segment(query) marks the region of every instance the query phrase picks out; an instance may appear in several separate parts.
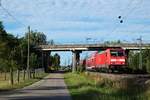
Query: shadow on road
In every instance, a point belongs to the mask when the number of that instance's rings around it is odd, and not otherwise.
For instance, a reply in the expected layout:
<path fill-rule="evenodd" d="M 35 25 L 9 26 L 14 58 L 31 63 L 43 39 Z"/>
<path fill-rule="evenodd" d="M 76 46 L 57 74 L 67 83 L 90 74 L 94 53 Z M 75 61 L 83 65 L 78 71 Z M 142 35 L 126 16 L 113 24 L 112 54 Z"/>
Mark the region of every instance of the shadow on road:
<path fill-rule="evenodd" d="M 52 73 L 46 77 L 44 78 L 38 78 L 43 80 L 41 80 L 41 81 L 34 84 L 28 87 L 26 87 L 22 89 L 15 90 L 7 92 L 0 93 L 0 99 L 1 100 L 1 99 L 2 97 L 4 98 L 8 98 L 6 99 L 2 99 L 2 100 L 70 100 L 71 97 L 70 96 L 67 91 L 67 88 L 64 82 L 64 79 L 62 74 L 60 74 L 64 72 L 59 73 L 61 72 L 55 72 L 57 73 Z"/>
<path fill-rule="evenodd" d="M 37 87 L 36 89 L 36 87 L 32 89 L 24 89 L 27 90 L 32 90 L 30 91 L 37 90 L 59 90 L 68 89 L 64 86 L 40 86 L 42 87 Z"/>

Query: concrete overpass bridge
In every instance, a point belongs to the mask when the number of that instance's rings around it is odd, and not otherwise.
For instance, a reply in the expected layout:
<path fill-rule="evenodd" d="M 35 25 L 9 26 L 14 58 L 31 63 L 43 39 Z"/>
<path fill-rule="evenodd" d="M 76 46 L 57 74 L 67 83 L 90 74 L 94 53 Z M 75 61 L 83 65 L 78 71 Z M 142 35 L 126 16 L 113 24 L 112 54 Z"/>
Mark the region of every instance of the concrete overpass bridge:
<path fill-rule="evenodd" d="M 40 45 L 37 47 L 36 48 L 36 49 L 41 51 L 42 52 L 43 62 L 42 60 L 43 64 L 43 67 L 45 67 L 45 69 L 48 68 L 49 62 L 50 61 L 49 56 L 52 51 L 71 51 L 73 54 L 73 62 L 72 71 L 76 71 L 76 67 L 79 62 L 80 58 L 80 53 L 83 51 L 89 51 L 104 50 L 108 48 L 121 48 L 125 49 L 127 54 L 128 54 L 130 50 L 135 50 L 146 49 L 150 49 L 150 43 L 141 44 L 133 43 L 128 44 L 126 43 L 122 43 L 118 44 L 70 44 L 54 45 Z"/>

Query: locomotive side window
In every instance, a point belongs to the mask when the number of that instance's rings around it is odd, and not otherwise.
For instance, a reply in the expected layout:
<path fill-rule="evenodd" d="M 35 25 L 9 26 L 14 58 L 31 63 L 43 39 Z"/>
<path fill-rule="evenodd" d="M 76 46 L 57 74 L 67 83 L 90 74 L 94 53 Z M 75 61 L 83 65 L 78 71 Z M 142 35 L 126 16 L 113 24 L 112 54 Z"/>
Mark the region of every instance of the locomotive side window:
<path fill-rule="evenodd" d="M 110 52 L 111 56 L 117 56 L 117 51 L 111 50 Z"/>
<path fill-rule="evenodd" d="M 124 56 L 124 55 L 123 51 L 110 50 L 111 57 L 112 56 Z"/>

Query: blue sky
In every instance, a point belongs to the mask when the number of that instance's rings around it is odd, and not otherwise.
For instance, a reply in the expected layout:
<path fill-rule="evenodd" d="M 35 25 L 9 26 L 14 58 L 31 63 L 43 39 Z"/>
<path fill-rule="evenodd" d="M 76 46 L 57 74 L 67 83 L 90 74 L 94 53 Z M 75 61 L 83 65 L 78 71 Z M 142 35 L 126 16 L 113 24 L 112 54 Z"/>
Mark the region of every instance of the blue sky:
<path fill-rule="evenodd" d="M 0 20 L 2 20 L 7 31 L 15 35 L 23 36 L 27 30 L 27 26 L 30 25 L 33 30 L 37 30 L 43 32 L 47 35 L 47 40 L 53 39 L 57 43 L 87 43 L 86 38 L 91 37 L 93 39 L 88 42 L 103 42 L 109 40 L 118 40 L 118 39 L 131 42 L 136 42 L 136 39 L 142 36 L 144 42 L 150 42 L 150 0 L 12 0 L 2 0 L 3 7 L 7 9 L 18 21 L 15 20 L 4 11 L 0 7 Z M 118 16 L 122 16 L 123 24 L 119 23 Z"/>

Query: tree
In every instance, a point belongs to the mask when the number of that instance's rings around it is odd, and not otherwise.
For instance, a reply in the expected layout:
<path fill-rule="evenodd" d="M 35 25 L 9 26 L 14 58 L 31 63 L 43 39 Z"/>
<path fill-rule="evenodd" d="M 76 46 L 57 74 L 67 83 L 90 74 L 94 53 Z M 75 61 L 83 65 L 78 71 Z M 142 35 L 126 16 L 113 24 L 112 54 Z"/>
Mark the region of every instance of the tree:
<path fill-rule="evenodd" d="M 38 65 L 38 61 L 37 63 L 38 59 L 37 61 L 37 55 L 34 53 L 33 52 L 30 56 L 30 65 L 31 69 L 36 69 Z"/>
<path fill-rule="evenodd" d="M 139 64 L 139 55 L 138 57 L 139 53 L 134 52 L 130 52 L 129 55 L 128 59 L 129 61 L 129 67 L 135 70 L 140 69 L 138 68 Z"/>
<path fill-rule="evenodd" d="M 145 71 L 150 72 L 150 50 L 146 49 L 148 50 L 142 50 L 142 69 L 140 69 L 144 72 L 147 72 Z M 130 52 L 129 57 L 129 67 L 135 70 L 139 70 L 139 52 Z"/>
<path fill-rule="evenodd" d="M 56 70 L 58 70 L 60 66 L 60 57 L 57 53 L 54 55 L 54 59 L 53 57 L 54 61 L 53 64 L 56 68 Z"/>
<path fill-rule="evenodd" d="M 51 40 L 49 41 L 48 42 L 49 45 L 54 45 L 54 40 Z"/>
<path fill-rule="evenodd" d="M 46 38 L 47 37 L 43 34 L 45 33 L 34 31 L 31 30 L 30 35 L 30 44 L 33 46 L 42 45 L 47 43 Z M 25 38 L 27 41 L 28 37 L 28 33 L 25 34 Z"/>
<path fill-rule="evenodd" d="M 28 40 L 27 33 L 26 33 L 24 37 L 20 38 L 16 37 L 11 34 L 6 32 L 3 25 L 1 21 L 0 22 L 0 70 L 3 71 L 7 72 L 10 71 L 11 80 L 11 84 L 13 84 L 13 70 L 17 70 L 18 72 L 18 83 L 19 81 L 19 70 L 24 70 L 26 69 L 27 57 L 27 49 L 28 43 L 27 38 Z M 37 49 L 33 48 L 38 45 L 47 44 L 46 37 L 43 32 L 31 31 L 30 38 L 30 65 L 32 69 L 33 69 L 37 68 L 42 65 L 41 60 L 42 59 L 41 54 L 42 56 L 41 52 L 35 50 Z M 24 80 L 25 78 L 25 70 L 24 72 Z"/>
<path fill-rule="evenodd" d="M 39 64 L 36 64 L 42 67 L 42 60 L 41 62 L 42 58 L 42 53 L 39 51 L 38 51 L 34 48 L 35 46 L 47 44 L 46 37 L 44 34 L 45 33 L 35 31 L 31 31 L 30 34 L 30 54 L 35 53 L 37 56 L 37 63 Z M 28 38 L 28 33 L 26 33 L 24 39 L 26 42 Z"/>
<path fill-rule="evenodd" d="M 147 50 L 143 50 L 142 54 L 142 58 L 143 66 L 144 70 L 147 70 L 147 72 L 150 72 L 150 50 L 148 48 Z"/>
<path fill-rule="evenodd" d="M 123 42 L 120 40 L 116 40 L 112 41 L 105 41 L 104 44 L 121 44 Z"/>
<path fill-rule="evenodd" d="M 9 64 L 8 60 L 2 59 L 0 57 L 0 71 L 5 72 L 5 81 L 6 79 L 6 75 L 8 71 L 9 73 Z"/>
<path fill-rule="evenodd" d="M 2 23 L 1 21 L 0 24 L 0 59 L 1 65 L 0 63 L 1 67 L 1 70 L 6 72 L 6 71 L 10 70 L 10 78 L 11 76 L 10 81 L 13 86 L 13 70 L 16 69 L 17 69 L 17 62 L 19 58 L 19 56 L 17 54 L 16 47 L 18 46 L 19 42 L 17 37 L 15 37 L 12 35 L 6 32 Z"/>
<path fill-rule="evenodd" d="M 35 78 L 35 69 L 38 68 L 38 62 L 37 55 L 34 53 L 33 52 L 30 56 L 30 69 L 32 70 L 33 74 L 33 78 Z M 30 76 L 31 78 L 31 74 L 30 72 Z"/>
<path fill-rule="evenodd" d="M 4 53 L 6 49 L 5 46 L 6 48 L 6 44 L 0 41 L 0 56 L 1 58 L 5 56 Z"/>
<path fill-rule="evenodd" d="M 15 49 L 11 50 L 8 60 L 9 60 L 8 65 L 9 63 L 10 75 L 10 82 L 12 86 L 14 83 L 13 70 L 17 68 L 17 62 L 15 60 L 16 58 L 15 57 L 16 49 L 14 48 Z"/>

